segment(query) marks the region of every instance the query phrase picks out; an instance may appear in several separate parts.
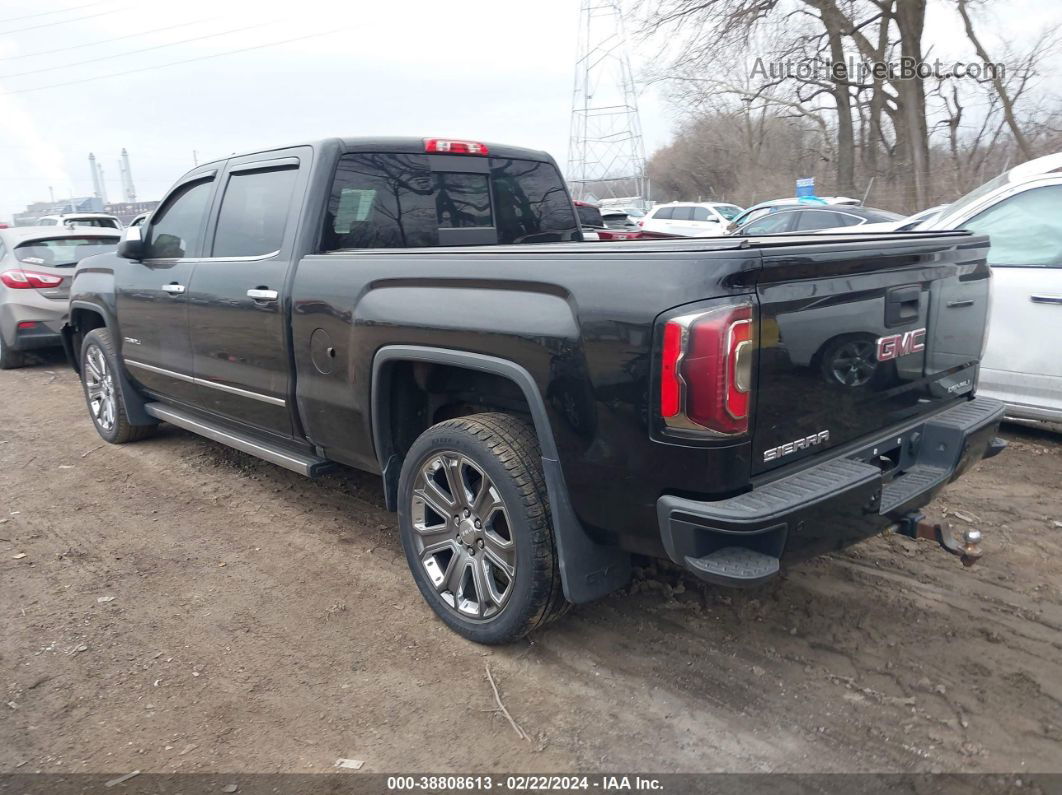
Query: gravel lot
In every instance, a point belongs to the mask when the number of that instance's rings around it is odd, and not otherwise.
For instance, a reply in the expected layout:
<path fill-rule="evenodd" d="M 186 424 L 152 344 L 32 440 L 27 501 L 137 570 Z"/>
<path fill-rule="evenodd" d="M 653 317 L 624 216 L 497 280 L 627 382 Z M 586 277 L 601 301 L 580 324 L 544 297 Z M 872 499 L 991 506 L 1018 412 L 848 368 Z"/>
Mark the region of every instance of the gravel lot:
<path fill-rule="evenodd" d="M 985 532 L 986 557 L 971 571 L 931 543 L 886 536 L 805 565 L 761 591 L 737 592 L 705 586 L 654 563 L 628 591 L 582 607 L 528 641 L 503 649 L 478 648 L 447 631 L 422 602 L 406 569 L 392 515 L 383 510 L 378 478 L 353 472 L 315 482 L 170 427 L 151 440 L 121 447 L 102 445 L 86 416 L 77 379 L 57 357 L 24 369 L 0 373 L 2 502 L 0 506 L 0 681 L 4 690 L 0 731 L 0 771 L 107 772 L 145 771 L 310 772 L 329 770 L 339 756 L 365 760 L 364 771 L 933 771 L 1062 772 L 1062 434 L 1008 427 L 1009 450 L 951 486 L 930 512 L 958 525 L 971 521 Z M 520 739 L 497 709 L 485 669 L 489 666 L 508 710 L 531 739 Z"/>

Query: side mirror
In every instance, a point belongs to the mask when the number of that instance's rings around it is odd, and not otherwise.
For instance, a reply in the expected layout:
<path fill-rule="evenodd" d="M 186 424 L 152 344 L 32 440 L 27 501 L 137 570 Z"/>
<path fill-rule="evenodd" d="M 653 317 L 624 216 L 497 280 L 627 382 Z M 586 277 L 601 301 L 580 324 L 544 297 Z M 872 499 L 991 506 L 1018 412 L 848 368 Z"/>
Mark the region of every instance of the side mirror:
<path fill-rule="evenodd" d="M 143 258 L 145 246 L 141 238 L 140 227 L 131 227 L 126 230 L 122 240 L 118 245 L 116 252 L 119 257 L 137 261 Z"/>

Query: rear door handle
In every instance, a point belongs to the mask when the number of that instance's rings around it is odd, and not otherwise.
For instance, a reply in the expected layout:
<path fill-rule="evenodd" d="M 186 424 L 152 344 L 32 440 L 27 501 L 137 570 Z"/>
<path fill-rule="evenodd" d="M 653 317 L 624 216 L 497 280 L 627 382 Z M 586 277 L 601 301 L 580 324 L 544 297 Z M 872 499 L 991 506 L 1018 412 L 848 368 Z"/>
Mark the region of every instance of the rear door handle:
<path fill-rule="evenodd" d="M 1036 294 L 1030 296 L 1030 300 L 1035 303 L 1050 304 L 1062 304 L 1062 295 L 1034 295 Z"/>
<path fill-rule="evenodd" d="M 175 283 L 165 284 L 161 287 L 164 291 L 172 295 L 179 295 L 185 293 L 186 289 L 185 286 L 174 282 Z"/>
<path fill-rule="evenodd" d="M 278 297 L 278 291 L 264 288 L 256 288 L 247 290 L 247 296 L 257 301 L 275 301 Z"/>

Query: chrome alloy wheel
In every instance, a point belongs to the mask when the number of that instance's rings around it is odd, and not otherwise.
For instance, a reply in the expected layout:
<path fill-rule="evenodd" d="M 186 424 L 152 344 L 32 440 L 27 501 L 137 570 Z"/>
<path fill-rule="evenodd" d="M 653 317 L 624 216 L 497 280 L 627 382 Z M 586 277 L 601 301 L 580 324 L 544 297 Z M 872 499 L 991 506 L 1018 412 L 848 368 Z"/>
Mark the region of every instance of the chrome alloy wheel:
<path fill-rule="evenodd" d="M 516 576 L 516 548 L 507 511 L 498 489 L 482 468 L 468 457 L 452 451 L 431 453 L 420 465 L 412 491 L 411 514 L 417 558 L 443 603 L 464 618 L 493 619 L 503 611 L 512 593 Z"/>
<path fill-rule="evenodd" d="M 850 387 L 862 386 L 869 382 L 873 376 L 877 367 L 874 344 L 868 341 L 854 340 L 842 345 L 834 354 L 829 364 L 830 370 L 837 383 Z"/>
<path fill-rule="evenodd" d="M 93 344 L 86 353 L 84 363 L 85 379 L 89 408 L 94 420 L 102 430 L 109 431 L 114 427 L 116 419 L 116 398 L 114 381 L 102 350 Z"/>

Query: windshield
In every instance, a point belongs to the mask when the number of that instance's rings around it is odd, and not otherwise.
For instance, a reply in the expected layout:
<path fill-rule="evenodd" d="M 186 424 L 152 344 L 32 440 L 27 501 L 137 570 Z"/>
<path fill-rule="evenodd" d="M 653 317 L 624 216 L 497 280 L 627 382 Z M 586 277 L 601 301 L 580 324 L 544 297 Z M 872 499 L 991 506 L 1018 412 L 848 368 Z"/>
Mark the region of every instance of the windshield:
<path fill-rule="evenodd" d="M 17 259 L 23 264 L 52 267 L 63 267 L 74 266 L 82 259 L 95 254 L 115 252 L 119 239 L 115 237 L 63 237 L 28 241 L 15 247 L 14 252 Z"/>
<path fill-rule="evenodd" d="M 605 225 L 601 211 L 595 207 L 587 205 L 576 205 L 576 210 L 580 225 L 586 227 L 601 227 Z"/>
<path fill-rule="evenodd" d="M 715 211 L 721 215 L 725 220 L 732 221 L 743 211 L 740 207 L 733 205 L 725 204 L 727 205 L 715 205 L 714 207 Z"/>

